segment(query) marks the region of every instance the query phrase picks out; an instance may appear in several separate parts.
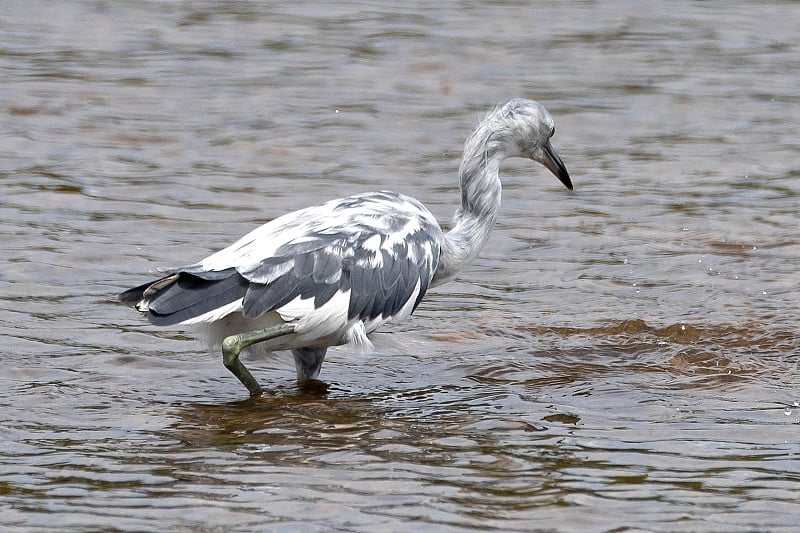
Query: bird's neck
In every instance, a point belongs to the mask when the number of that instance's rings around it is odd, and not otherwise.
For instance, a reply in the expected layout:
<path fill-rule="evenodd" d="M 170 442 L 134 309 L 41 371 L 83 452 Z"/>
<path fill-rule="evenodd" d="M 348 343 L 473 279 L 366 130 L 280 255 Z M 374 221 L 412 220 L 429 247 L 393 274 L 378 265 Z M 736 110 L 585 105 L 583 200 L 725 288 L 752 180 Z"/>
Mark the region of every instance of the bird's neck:
<path fill-rule="evenodd" d="M 466 149 L 460 170 L 461 205 L 454 216 L 452 229 L 446 233 L 442 249 L 438 268 L 432 284 L 438 285 L 452 279 L 463 269 L 473 261 L 485 244 L 495 223 L 501 202 L 501 185 L 499 177 L 499 168 L 504 156 L 496 151 L 488 152 L 485 146 Z"/>

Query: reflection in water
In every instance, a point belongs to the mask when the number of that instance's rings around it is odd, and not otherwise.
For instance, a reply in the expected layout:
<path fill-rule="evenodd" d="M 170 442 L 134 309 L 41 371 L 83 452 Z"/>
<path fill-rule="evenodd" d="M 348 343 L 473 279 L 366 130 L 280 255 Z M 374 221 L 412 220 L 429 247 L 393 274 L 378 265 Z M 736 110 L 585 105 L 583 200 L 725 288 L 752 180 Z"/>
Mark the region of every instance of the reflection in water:
<path fill-rule="evenodd" d="M 800 513 L 798 338 L 798 154 L 796 69 L 798 4 L 741 3 L 712 9 L 702 3 L 634 10 L 629 3 L 419 3 L 395 9 L 342 3 L 48 3 L 46 10 L 34 0 L 4 7 L 0 112 L 3 195 L 0 201 L 0 329 L 4 342 L 0 389 L 0 530 L 18 532 L 51 530 L 194 531 L 603 530 L 795 530 Z M 292 360 L 284 355 L 247 361 L 269 393 L 249 401 L 219 360 L 181 331 L 154 331 L 112 298 L 148 271 L 195 261 L 274 216 L 328 199 L 370 190 L 391 189 L 422 199 L 445 224 L 453 212 L 460 145 L 487 108 L 517 95 L 540 100 L 559 122 L 557 150 L 569 162 L 577 190 L 567 196 L 537 168 L 515 161 L 503 168 L 503 206 L 488 248 L 458 280 L 430 293 L 413 317 L 377 336 L 373 353 L 331 350 L 319 382 L 297 387 Z"/>
<path fill-rule="evenodd" d="M 278 494 L 283 483 L 296 487 L 292 499 L 305 500 L 305 505 L 330 499 L 325 495 L 333 474 L 340 482 L 334 501 L 358 501 L 362 513 L 379 517 L 413 518 L 435 498 L 434 515 L 457 513 L 455 507 L 471 502 L 477 506 L 474 516 L 459 518 L 456 523 L 467 525 L 494 518 L 492 508 L 503 507 L 513 514 L 552 500 L 551 478 L 557 474 L 558 466 L 571 462 L 572 450 L 561 450 L 545 427 L 509 416 L 493 419 L 471 414 L 466 407 L 482 409 L 477 398 L 463 399 L 464 391 L 447 391 L 437 388 L 425 391 L 406 391 L 389 399 L 343 398 L 325 402 L 309 394 L 285 395 L 223 405 L 190 405 L 182 409 L 172 435 L 178 435 L 187 448 L 226 450 L 237 465 L 235 479 L 227 479 L 225 466 L 206 466 L 200 480 L 210 484 L 224 483 L 265 485 Z M 424 404 L 448 394 L 460 396 L 459 405 L 445 401 L 431 404 L 424 417 L 392 410 L 392 404 L 410 401 Z M 360 500 L 377 489 L 387 491 L 387 501 Z M 566 415 L 550 415 L 545 419 L 557 425 L 576 423 Z M 258 476 L 242 476 L 241 472 L 258 472 Z"/>

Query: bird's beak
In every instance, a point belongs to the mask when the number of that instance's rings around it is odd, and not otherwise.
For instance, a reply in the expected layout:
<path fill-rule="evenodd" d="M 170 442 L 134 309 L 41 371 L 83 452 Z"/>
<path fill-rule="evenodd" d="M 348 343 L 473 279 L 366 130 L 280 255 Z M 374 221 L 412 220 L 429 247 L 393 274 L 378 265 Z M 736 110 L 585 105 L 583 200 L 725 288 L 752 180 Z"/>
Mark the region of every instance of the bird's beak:
<path fill-rule="evenodd" d="M 540 162 L 570 190 L 572 190 L 573 186 L 568 172 L 564 164 L 553 148 L 549 140 L 544 144 L 544 157 Z"/>

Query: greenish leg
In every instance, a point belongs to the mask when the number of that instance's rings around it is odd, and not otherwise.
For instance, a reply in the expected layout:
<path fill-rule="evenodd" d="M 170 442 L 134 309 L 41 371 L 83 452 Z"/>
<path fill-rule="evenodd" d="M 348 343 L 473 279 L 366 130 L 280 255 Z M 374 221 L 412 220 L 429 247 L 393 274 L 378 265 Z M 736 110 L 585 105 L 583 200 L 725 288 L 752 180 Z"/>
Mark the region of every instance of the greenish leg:
<path fill-rule="evenodd" d="M 222 343 L 223 363 L 249 391 L 251 396 L 259 396 L 262 392 L 260 385 L 239 359 L 240 351 L 254 344 L 292 333 L 295 327 L 287 323 L 259 330 L 233 335 L 225 338 Z"/>

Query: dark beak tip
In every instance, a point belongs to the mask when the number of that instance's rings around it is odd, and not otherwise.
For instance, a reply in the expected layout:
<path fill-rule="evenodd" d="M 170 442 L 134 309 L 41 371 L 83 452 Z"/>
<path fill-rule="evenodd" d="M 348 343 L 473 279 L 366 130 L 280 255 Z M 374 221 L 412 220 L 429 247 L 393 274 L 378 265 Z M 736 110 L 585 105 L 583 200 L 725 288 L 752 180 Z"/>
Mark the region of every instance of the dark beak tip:
<path fill-rule="evenodd" d="M 549 141 L 544 146 L 545 157 L 544 160 L 540 162 L 569 190 L 573 190 L 573 185 L 566 167 L 560 158 L 556 153 Z"/>
<path fill-rule="evenodd" d="M 574 188 L 571 180 L 569 175 L 566 173 L 561 174 L 563 175 L 558 176 L 559 180 L 564 184 L 567 189 L 571 191 L 575 189 Z"/>

